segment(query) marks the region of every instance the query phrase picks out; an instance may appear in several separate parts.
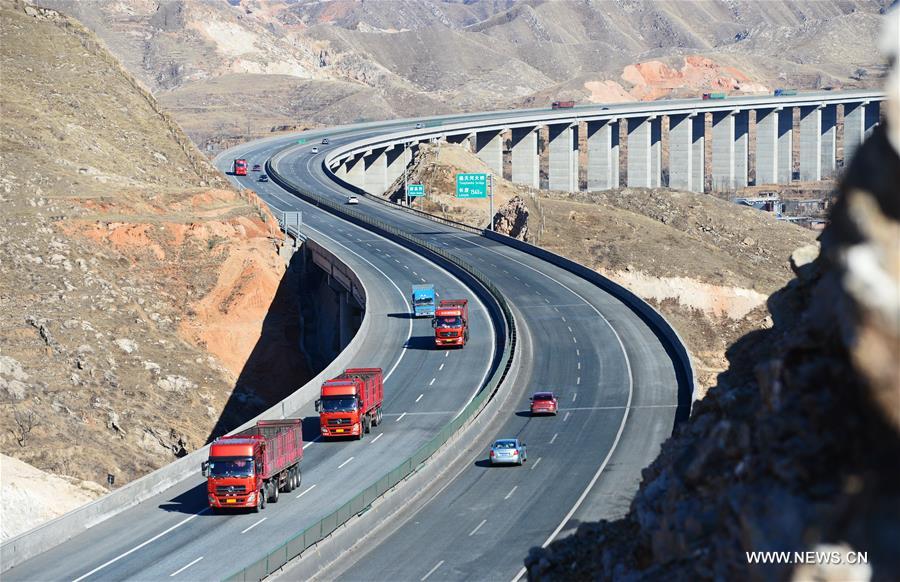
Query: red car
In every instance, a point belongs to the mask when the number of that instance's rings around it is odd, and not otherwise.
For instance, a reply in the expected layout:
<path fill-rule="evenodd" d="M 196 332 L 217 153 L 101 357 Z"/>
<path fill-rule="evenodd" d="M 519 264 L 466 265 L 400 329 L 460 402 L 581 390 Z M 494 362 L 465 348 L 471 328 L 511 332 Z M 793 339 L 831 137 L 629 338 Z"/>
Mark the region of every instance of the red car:
<path fill-rule="evenodd" d="M 529 399 L 531 400 L 530 411 L 532 415 L 543 414 L 549 414 L 558 415 L 558 398 L 551 392 L 537 392 Z"/>

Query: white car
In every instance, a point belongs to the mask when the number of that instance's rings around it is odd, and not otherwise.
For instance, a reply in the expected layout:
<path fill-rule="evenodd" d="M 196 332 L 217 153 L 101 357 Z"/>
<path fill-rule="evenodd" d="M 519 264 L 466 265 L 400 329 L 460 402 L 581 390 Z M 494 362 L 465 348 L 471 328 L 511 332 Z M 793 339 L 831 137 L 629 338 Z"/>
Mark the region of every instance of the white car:
<path fill-rule="evenodd" d="M 311 153 L 315 154 L 319 153 L 319 148 L 317 147 L 312 147 L 311 149 Z"/>
<path fill-rule="evenodd" d="M 353 195 L 347 197 L 347 204 L 355 205 L 359 204 L 359 200 L 357 196 Z"/>

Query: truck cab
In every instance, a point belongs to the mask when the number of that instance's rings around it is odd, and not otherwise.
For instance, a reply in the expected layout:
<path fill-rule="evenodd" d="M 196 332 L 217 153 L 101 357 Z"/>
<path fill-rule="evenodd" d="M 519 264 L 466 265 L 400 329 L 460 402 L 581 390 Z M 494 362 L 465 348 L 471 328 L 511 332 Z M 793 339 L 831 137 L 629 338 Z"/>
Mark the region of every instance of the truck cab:
<path fill-rule="evenodd" d="M 382 415 L 381 408 L 383 400 L 383 377 L 381 368 L 348 369 L 341 375 L 322 384 L 319 400 L 316 401 L 315 407 L 320 416 L 320 428 L 321 434 L 324 438 L 349 436 L 362 439 L 366 433 L 370 432 L 371 428 L 380 424 Z"/>
<path fill-rule="evenodd" d="M 433 317 L 435 313 L 435 293 L 434 286 L 429 284 L 412 285 L 412 295 L 413 313 L 415 317 Z"/>
<path fill-rule="evenodd" d="M 436 310 L 432 325 L 435 331 L 435 346 L 439 348 L 451 346 L 464 347 L 469 337 L 468 323 L 468 311 L 467 300 L 442 300 Z"/>
<path fill-rule="evenodd" d="M 262 451 L 263 443 L 261 437 L 236 438 L 224 437 L 211 444 L 209 458 L 203 469 L 207 477 L 207 488 L 209 504 L 211 508 L 255 508 L 258 504 L 257 496 L 262 486 L 258 479 L 263 473 L 263 457 Z"/>

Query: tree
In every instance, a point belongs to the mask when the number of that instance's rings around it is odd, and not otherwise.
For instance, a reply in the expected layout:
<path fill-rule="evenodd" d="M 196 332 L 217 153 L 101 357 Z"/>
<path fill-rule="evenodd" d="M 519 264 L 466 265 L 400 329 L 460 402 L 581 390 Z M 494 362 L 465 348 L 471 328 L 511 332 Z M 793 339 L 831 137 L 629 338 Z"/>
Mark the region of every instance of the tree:
<path fill-rule="evenodd" d="M 29 435 L 35 427 L 40 425 L 40 420 L 38 416 L 33 410 L 29 409 L 22 410 L 16 409 L 14 413 L 15 428 L 7 429 L 15 436 L 16 440 L 20 447 L 25 447 Z"/>

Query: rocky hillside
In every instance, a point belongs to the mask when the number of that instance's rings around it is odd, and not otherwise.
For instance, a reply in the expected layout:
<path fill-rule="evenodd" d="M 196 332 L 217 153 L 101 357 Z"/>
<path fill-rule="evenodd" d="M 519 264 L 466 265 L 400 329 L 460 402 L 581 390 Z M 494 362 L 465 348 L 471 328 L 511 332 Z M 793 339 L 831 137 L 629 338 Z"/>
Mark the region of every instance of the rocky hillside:
<path fill-rule="evenodd" d="M 727 368 L 726 349 L 743 334 L 772 325 L 765 308 L 766 298 L 793 277 L 788 260 L 796 250 L 798 257 L 816 251 L 816 233 L 778 220 L 767 214 L 706 195 L 660 189 L 629 189 L 575 194 L 531 189 L 494 176 L 495 224 L 499 230 L 538 245 L 590 267 L 619 282 L 659 308 L 684 337 L 695 360 L 699 396 L 716 383 L 716 376 Z M 482 228 L 488 225 L 487 201 L 454 199 L 456 173 L 491 171 L 462 145 L 422 145 L 410 171 L 408 180 L 426 185 L 427 197 L 415 201 L 416 208 Z M 403 197 L 402 177 L 386 194 L 395 201 Z"/>
<path fill-rule="evenodd" d="M 793 261 L 796 277 L 769 298 L 767 305 L 775 326 L 744 335 L 728 349 L 729 367 L 703 401 L 696 403 L 690 420 L 663 447 L 659 457 L 643 472 L 642 484 L 625 517 L 616 521 L 582 524 L 575 535 L 531 552 L 525 561 L 531 580 L 612 579 L 897 580 L 900 576 L 900 554 L 896 553 L 900 506 L 900 316 L 900 120 L 899 98 L 888 104 L 887 126 L 880 126 L 858 152 L 842 181 L 838 200 L 822 238 L 821 253 Z M 899 14 L 895 14 L 885 45 L 895 67 L 888 94 L 896 97 L 900 85 Z M 791 552 L 788 564 L 749 564 L 748 551 Z M 821 552 L 818 563 L 801 564 L 792 552 Z M 865 552 L 866 563 L 850 563 L 849 552 Z"/>
<path fill-rule="evenodd" d="M 11 0 L 0 1 L 0 65 L 3 71 L 3 110 L 0 149 L 0 398 L 0 451 L 51 473 L 105 484 L 110 473 L 117 487 L 205 443 L 211 435 L 231 427 L 305 379 L 307 372 L 295 354 L 291 330 L 294 314 L 282 261 L 275 250 L 279 237 L 272 218 L 252 193 L 236 193 L 157 104 L 80 23 L 59 13 Z M 257 377 L 259 369 L 275 365 L 278 380 Z"/>
<path fill-rule="evenodd" d="M 353 0 L 234 0 L 116 1 L 41 0 L 45 4 L 71 14 L 100 35 L 115 55 L 169 108 L 198 144 L 216 149 L 227 135 L 260 135 L 275 127 L 305 123 L 326 124 L 506 107 L 543 106 L 560 97 L 585 102 L 602 102 L 693 95 L 709 89 L 736 92 L 768 91 L 774 88 L 858 87 L 875 85 L 883 67 L 870 42 L 889 0 L 717 0 L 706 2 L 618 0 L 598 3 L 545 0 L 418 1 L 360 2 Z"/>

